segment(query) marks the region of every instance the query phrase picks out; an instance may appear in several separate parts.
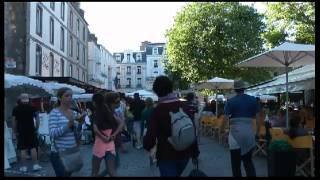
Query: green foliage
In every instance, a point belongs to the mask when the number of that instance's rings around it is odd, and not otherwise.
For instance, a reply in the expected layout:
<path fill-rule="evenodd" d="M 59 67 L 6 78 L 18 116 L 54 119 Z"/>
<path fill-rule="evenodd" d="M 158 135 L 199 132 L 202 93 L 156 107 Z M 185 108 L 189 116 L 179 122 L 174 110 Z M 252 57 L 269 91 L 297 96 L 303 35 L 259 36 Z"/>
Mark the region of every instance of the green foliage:
<path fill-rule="evenodd" d="M 267 47 L 270 48 L 275 46 L 285 41 L 290 39 L 298 43 L 306 43 L 315 44 L 315 2 L 273 2 L 271 3 L 267 3 L 267 10 L 265 14 L 267 25 L 267 30 L 262 36 L 266 42 Z"/>
<path fill-rule="evenodd" d="M 238 68 L 234 66 L 237 63 L 262 52 L 262 46 L 263 42 L 261 35 L 265 27 L 262 21 L 263 16 L 258 14 L 254 8 L 234 2 L 196 2 L 186 5 L 175 17 L 175 21 L 173 27 L 166 31 L 166 36 L 168 40 L 167 46 L 168 64 L 167 69 L 173 72 L 178 72 L 184 80 L 193 83 L 209 79 L 216 76 L 231 79 L 241 78 L 250 83 L 254 83 L 268 79 L 270 76 L 265 69 L 245 68 Z"/>

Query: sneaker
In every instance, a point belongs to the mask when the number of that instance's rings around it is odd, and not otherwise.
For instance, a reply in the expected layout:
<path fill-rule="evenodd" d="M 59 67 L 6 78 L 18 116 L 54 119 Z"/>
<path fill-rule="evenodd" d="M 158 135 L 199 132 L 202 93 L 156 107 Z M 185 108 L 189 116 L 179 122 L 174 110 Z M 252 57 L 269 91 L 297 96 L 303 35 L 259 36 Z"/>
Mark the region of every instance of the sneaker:
<path fill-rule="evenodd" d="M 19 168 L 19 171 L 26 173 L 27 171 L 27 167 L 25 166 L 23 166 Z"/>
<path fill-rule="evenodd" d="M 138 149 L 142 149 L 143 146 L 141 145 L 137 145 L 136 148 Z"/>
<path fill-rule="evenodd" d="M 42 169 L 42 168 L 39 164 L 35 164 L 34 166 L 33 164 L 33 171 L 37 171 Z"/>

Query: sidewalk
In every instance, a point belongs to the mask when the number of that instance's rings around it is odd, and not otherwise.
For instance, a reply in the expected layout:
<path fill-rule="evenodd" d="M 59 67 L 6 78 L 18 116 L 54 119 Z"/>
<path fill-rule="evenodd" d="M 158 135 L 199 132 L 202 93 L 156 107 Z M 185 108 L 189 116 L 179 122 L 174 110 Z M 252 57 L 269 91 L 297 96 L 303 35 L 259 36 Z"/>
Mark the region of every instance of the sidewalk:
<path fill-rule="evenodd" d="M 207 137 L 202 137 L 199 146 L 200 150 L 199 163 L 199 168 L 207 174 L 207 176 L 221 177 L 232 176 L 230 157 L 228 148 L 222 146 L 215 140 L 211 138 Z M 119 176 L 132 177 L 137 176 L 146 177 L 159 176 L 159 172 L 157 167 L 150 167 L 149 162 L 148 153 L 143 149 L 138 150 L 132 147 L 132 143 L 126 143 L 125 146 L 128 150 L 128 154 L 120 154 L 120 166 L 118 170 Z M 23 174 L 18 171 L 17 163 L 10 165 L 13 167 L 8 170 L 5 170 L 5 176 L 51 176 L 55 176 L 53 169 L 50 162 L 40 162 L 40 165 L 44 167 L 41 171 L 37 172 L 31 172 L 27 174 Z M 91 167 L 92 145 L 81 145 L 81 152 L 83 155 L 84 165 L 83 169 L 79 172 L 73 174 L 73 176 L 84 177 L 90 176 L 91 172 Z M 267 161 L 266 157 L 255 156 L 253 159 L 256 171 L 258 177 L 267 177 Z M 101 164 L 100 173 L 102 173 L 105 169 L 105 164 L 102 162 Z M 192 169 L 192 166 L 188 166 L 185 171 L 189 173 Z M 245 177 L 245 172 L 242 167 L 242 173 Z M 31 161 L 30 164 L 29 169 L 31 169 Z"/>

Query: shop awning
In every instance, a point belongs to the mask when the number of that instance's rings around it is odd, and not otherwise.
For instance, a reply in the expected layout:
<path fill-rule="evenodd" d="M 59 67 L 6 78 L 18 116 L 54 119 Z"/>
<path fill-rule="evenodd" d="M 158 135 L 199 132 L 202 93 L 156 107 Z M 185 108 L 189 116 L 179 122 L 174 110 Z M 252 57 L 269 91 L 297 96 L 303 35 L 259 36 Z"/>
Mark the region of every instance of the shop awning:
<path fill-rule="evenodd" d="M 289 92 L 294 92 L 304 90 L 314 89 L 315 87 L 315 66 L 314 64 L 312 65 L 307 65 L 289 72 L 288 77 L 288 81 L 289 83 L 288 88 Z M 275 77 L 270 81 L 260 85 L 252 87 L 246 90 L 246 93 L 252 95 L 274 94 L 277 93 L 284 93 L 286 88 L 285 89 L 286 78 L 284 74 Z"/>

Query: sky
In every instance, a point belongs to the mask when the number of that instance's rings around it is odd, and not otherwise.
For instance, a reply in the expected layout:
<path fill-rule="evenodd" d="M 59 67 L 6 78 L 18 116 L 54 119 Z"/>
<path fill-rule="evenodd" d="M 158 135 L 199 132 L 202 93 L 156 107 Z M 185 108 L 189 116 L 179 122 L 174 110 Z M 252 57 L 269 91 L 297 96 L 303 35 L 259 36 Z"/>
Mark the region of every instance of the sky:
<path fill-rule="evenodd" d="M 188 2 L 81 2 L 80 6 L 85 12 L 85 18 L 89 26 L 90 32 L 95 34 L 98 40 L 98 43 L 101 44 L 112 53 L 117 52 L 121 52 L 127 49 L 134 50 L 139 50 L 141 42 L 145 41 L 149 41 L 154 43 L 161 42 L 165 43 L 166 41 L 165 34 L 166 30 L 173 26 L 175 14 L 183 8 Z M 261 3 L 255 3 L 254 6 L 260 12 L 264 10 L 264 9 Z M 247 2 L 243 4 L 251 5 L 251 2 Z"/>

